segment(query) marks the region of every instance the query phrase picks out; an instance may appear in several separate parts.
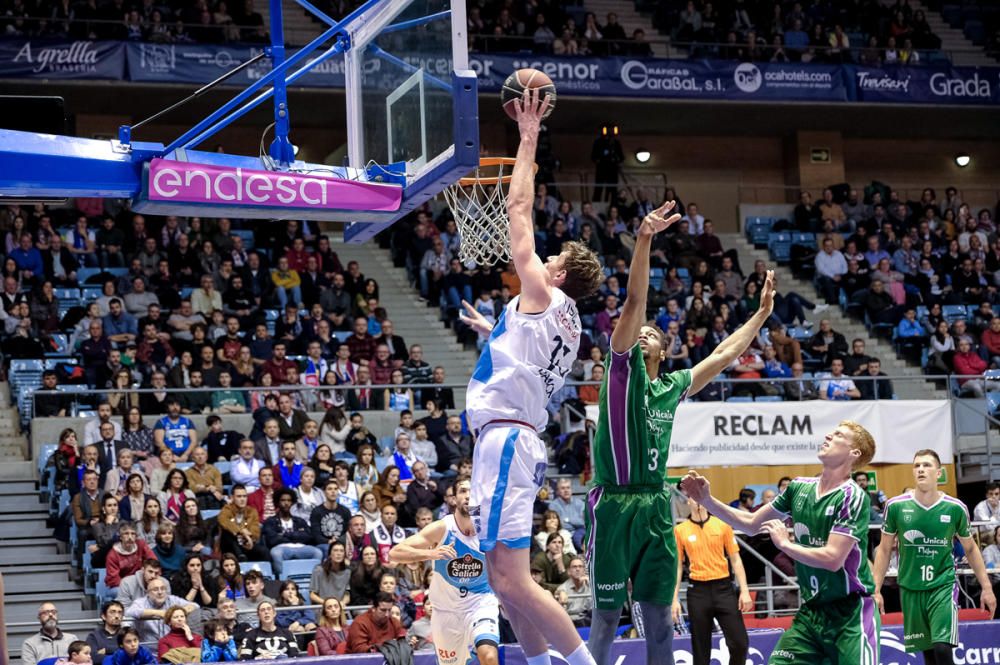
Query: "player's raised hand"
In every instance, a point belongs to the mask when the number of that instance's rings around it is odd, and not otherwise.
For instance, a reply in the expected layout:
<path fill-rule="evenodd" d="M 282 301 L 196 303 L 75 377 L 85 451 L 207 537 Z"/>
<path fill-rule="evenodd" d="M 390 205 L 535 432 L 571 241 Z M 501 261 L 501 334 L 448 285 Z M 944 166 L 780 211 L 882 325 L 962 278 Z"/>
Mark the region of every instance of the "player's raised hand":
<path fill-rule="evenodd" d="M 675 201 L 669 200 L 655 210 L 646 215 L 639 226 L 638 235 L 654 235 L 665 230 L 681 219 L 681 215 L 678 213 L 671 214 L 676 205 Z"/>
<path fill-rule="evenodd" d="M 439 545 L 439 546 L 430 551 L 430 560 L 444 560 L 457 558 L 457 554 L 455 548 L 451 545 Z"/>
<path fill-rule="evenodd" d="M 492 326 L 488 320 L 469 303 L 466 300 L 461 300 L 463 307 L 468 314 L 459 313 L 459 317 L 461 321 L 475 330 L 487 334 L 492 331 Z"/>
<path fill-rule="evenodd" d="M 766 277 L 761 293 L 760 302 L 758 312 L 762 313 L 764 319 L 769 318 L 774 309 L 774 299 L 776 291 L 776 279 L 773 270 L 767 270 Z"/>
<path fill-rule="evenodd" d="M 997 601 L 993 591 L 989 586 L 982 588 L 981 597 L 981 608 L 988 611 L 992 617 L 996 615 Z"/>
<path fill-rule="evenodd" d="M 540 128 L 541 121 L 550 106 L 551 100 L 550 94 L 546 94 L 544 98 L 539 99 L 540 89 L 525 87 L 521 100 L 514 100 L 515 117 L 518 123 L 521 135 L 530 134 L 537 136 Z"/>
<path fill-rule="evenodd" d="M 688 474 L 681 480 L 680 487 L 685 494 L 699 503 L 705 503 L 710 495 L 710 481 L 693 470 L 689 470 Z"/>
<path fill-rule="evenodd" d="M 769 535 L 773 543 L 779 550 L 783 550 L 784 547 L 791 542 L 789 537 L 787 528 L 782 520 L 774 519 L 763 522 L 762 530 Z"/>

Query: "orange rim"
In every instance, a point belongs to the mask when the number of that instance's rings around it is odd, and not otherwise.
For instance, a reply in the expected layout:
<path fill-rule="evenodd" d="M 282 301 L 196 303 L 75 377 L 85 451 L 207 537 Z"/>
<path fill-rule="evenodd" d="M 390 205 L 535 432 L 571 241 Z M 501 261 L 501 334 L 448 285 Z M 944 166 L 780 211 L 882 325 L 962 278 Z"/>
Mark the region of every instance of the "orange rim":
<path fill-rule="evenodd" d="M 496 176 L 484 176 L 478 175 L 462 178 L 458 181 L 458 185 L 462 187 L 467 187 L 472 186 L 478 183 L 483 185 L 492 186 L 499 184 L 509 184 L 512 175 Z M 481 157 L 477 172 L 485 168 L 495 167 L 500 168 L 510 166 L 511 170 L 516 162 L 516 158 L 496 157 Z M 538 168 L 537 164 L 533 164 L 534 171 L 537 172 Z"/>

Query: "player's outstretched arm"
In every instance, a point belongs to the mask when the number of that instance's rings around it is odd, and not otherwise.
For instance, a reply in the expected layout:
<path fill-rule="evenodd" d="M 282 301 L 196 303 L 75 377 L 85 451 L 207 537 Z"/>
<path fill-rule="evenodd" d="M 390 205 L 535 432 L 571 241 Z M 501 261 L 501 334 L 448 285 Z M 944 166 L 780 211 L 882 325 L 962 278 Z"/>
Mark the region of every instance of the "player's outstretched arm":
<path fill-rule="evenodd" d="M 791 541 L 785 523 L 781 520 L 776 519 L 767 521 L 763 525 L 763 529 L 769 534 L 774 545 L 792 559 L 805 565 L 830 571 L 837 571 L 843 568 L 845 562 L 851 550 L 857 542 L 854 538 L 840 533 L 831 533 L 825 545 L 817 548 L 808 548 Z"/>
<path fill-rule="evenodd" d="M 649 280 L 649 259 L 652 236 L 666 229 L 682 217 L 677 213 L 671 214 L 675 206 L 675 201 L 668 201 L 645 217 L 637 230 L 637 236 L 630 267 L 626 300 L 617 325 L 611 336 L 611 349 L 616 353 L 626 353 L 637 342 L 642 325 L 646 322 L 646 311 Z"/>
<path fill-rule="evenodd" d="M 753 316 L 715 348 L 711 354 L 692 369 L 692 382 L 689 391 L 690 396 L 697 393 L 721 373 L 748 348 L 773 311 L 775 288 L 775 279 L 773 271 L 769 270 L 761 293 L 760 306 Z"/>
<path fill-rule="evenodd" d="M 446 527 L 444 520 L 438 520 L 425 527 L 419 532 L 407 538 L 392 548 L 389 553 L 389 560 L 392 565 L 397 565 L 432 560 L 455 558 L 456 554 L 454 547 L 439 544 L 445 539 Z"/>
<path fill-rule="evenodd" d="M 981 608 L 988 611 L 992 617 L 996 612 L 997 602 L 982 554 L 975 541 L 970 535 L 966 537 L 959 537 L 960 542 L 965 551 L 967 559 L 981 587 Z"/>
<path fill-rule="evenodd" d="M 681 490 L 687 495 L 706 508 L 710 513 L 724 522 L 734 529 L 748 535 L 754 535 L 758 533 L 766 521 L 779 519 L 783 516 L 769 504 L 752 513 L 735 509 L 712 496 L 710 490 L 710 481 L 691 469 L 680 483 Z"/>
<path fill-rule="evenodd" d="M 873 597 L 881 613 L 884 613 L 884 602 L 881 594 L 881 590 L 888 568 L 892 552 L 897 543 L 897 535 L 888 533 L 883 530 L 878 548 L 876 549 L 875 558 L 872 568 L 875 586 Z"/>
<path fill-rule="evenodd" d="M 514 101 L 520 136 L 520 141 L 508 191 L 507 206 L 510 230 L 512 258 L 521 283 L 521 303 L 527 312 L 540 312 L 548 307 L 551 297 L 551 290 L 544 265 L 537 255 L 535 249 L 532 209 L 535 195 L 534 178 L 534 165 L 541 120 L 550 103 L 548 94 L 542 101 L 538 97 L 538 89 L 526 88 L 522 99 Z"/>

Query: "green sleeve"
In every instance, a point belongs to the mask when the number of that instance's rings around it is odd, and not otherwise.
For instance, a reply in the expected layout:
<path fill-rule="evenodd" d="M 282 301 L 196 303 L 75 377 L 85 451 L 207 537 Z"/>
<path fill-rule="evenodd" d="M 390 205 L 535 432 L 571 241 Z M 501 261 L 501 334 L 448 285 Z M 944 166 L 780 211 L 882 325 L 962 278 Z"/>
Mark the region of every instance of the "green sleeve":
<path fill-rule="evenodd" d="M 967 538 L 971 537 L 970 522 L 968 512 L 961 506 L 955 505 L 956 511 L 958 513 L 956 522 L 956 535 L 960 538 Z"/>
<path fill-rule="evenodd" d="M 869 523 L 870 503 L 870 495 L 855 485 L 852 491 L 844 491 L 844 498 L 842 503 L 835 514 L 831 534 L 836 533 L 850 537 L 860 541 L 865 534 Z"/>
<path fill-rule="evenodd" d="M 771 506 L 780 513 L 787 515 L 791 515 L 794 492 L 797 485 L 796 481 L 792 480 L 783 492 L 781 493 L 772 501 Z"/>
<path fill-rule="evenodd" d="M 885 533 L 891 535 L 895 535 L 898 530 L 896 504 L 889 502 L 885 509 L 882 530 Z"/>

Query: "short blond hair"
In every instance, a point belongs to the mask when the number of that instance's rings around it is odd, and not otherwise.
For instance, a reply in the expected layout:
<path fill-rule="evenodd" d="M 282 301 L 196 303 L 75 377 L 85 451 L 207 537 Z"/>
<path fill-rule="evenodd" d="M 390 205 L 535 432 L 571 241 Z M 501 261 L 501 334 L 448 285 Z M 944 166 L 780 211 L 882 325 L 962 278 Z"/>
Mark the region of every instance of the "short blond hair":
<path fill-rule="evenodd" d="M 854 444 L 853 449 L 857 450 L 861 453 L 852 466 L 853 469 L 856 470 L 868 465 L 874 457 L 876 449 L 876 445 L 874 439 L 868 430 L 858 423 L 850 420 L 845 420 L 840 422 L 838 426 L 846 428 L 851 431 Z"/>
<path fill-rule="evenodd" d="M 566 295 L 575 301 L 593 294 L 598 290 L 604 279 L 604 273 L 597 255 L 586 245 L 580 242 L 571 241 L 562 244 L 562 252 L 566 252 L 566 258 L 563 267 L 566 272 L 566 278 L 560 288 Z"/>

